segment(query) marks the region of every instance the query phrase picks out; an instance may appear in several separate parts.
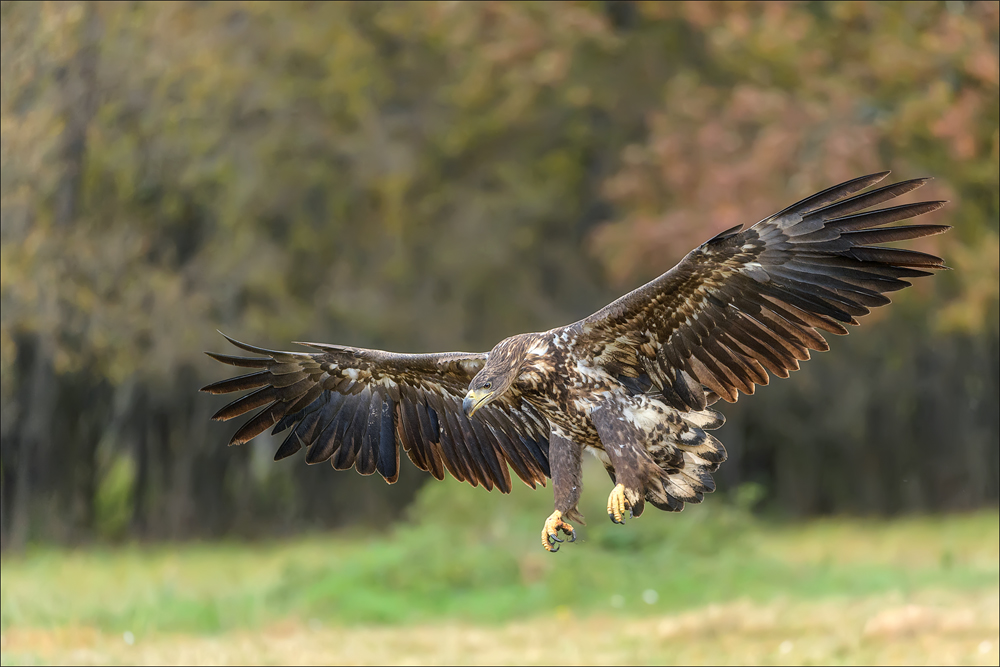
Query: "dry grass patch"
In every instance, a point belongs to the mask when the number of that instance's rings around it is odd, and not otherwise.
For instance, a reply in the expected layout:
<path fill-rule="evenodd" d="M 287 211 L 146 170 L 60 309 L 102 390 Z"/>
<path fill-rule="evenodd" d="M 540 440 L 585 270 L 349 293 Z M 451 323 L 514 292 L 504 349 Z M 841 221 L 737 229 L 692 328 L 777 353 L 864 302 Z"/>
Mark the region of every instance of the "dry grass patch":
<path fill-rule="evenodd" d="M 135 638 L 130 646 L 123 636 L 85 628 L 39 629 L 12 628 L 1 635 L 4 664 L 70 663 L 75 664 L 498 664 L 806 664 L 997 664 L 1000 645 L 1000 589 L 964 593 L 927 591 L 904 598 L 899 593 L 860 599 L 803 602 L 784 599 L 761 605 L 743 601 L 709 606 L 674 615 L 630 619 L 597 615 L 578 619 L 565 609 L 553 616 L 492 627 L 451 622 L 399 627 L 326 627 L 317 621 L 282 621 L 257 632 L 239 630 L 211 637 L 160 633 Z"/>

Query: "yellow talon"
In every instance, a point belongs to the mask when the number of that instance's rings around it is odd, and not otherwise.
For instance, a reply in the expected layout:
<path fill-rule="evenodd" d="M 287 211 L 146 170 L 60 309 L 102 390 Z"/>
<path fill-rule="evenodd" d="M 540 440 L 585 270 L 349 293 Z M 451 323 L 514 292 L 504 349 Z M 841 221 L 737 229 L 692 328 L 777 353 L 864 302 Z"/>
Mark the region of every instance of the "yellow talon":
<path fill-rule="evenodd" d="M 607 507 L 608 515 L 614 523 L 623 524 L 626 510 L 630 510 L 631 506 L 625 495 L 625 487 L 620 482 L 614 488 L 609 496 Z"/>
<path fill-rule="evenodd" d="M 557 543 L 564 541 L 558 537 L 558 533 L 561 529 L 569 538 L 570 543 L 575 541 L 576 537 L 574 527 L 566 522 L 562 521 L 562 513 L 556 509 L 545 521 L 541 534 L 541 538 L 543 546 L 547 551 L 554 553 L 559 550 Z"/>

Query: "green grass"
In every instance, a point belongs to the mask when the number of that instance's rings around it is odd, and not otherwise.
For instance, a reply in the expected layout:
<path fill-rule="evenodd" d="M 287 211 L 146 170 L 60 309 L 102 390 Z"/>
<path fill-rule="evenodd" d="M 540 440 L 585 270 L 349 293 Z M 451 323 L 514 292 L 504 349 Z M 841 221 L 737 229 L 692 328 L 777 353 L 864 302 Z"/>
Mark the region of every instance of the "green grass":
<path fill-rule="evenodd" d="M 778 599 L 846 599 L 890 593 L 906 596 L 928 590 L 976 591 L 997 588 L 1000 534 L 997 512 L 886 521 L 844 519 L 785 524 L 753 520 L 741 505 L 718 495 L 679 514 L 664 514 L 650 507 L 642 517 L 619 527 L 608 522 L 603 507 L 609 486 L 602 470 L 587 469 L 584 510 L 590 525 L 578 529 L 581 539 L 553 555 L 542 551 L 539 540 L 540 525 L 551 510 L 551 491 L 522 489 L 507 497 L 447 481 L 425 487 L 411 513 L 411 520 L 379 534 L 343 533 L 251 544 L 234 542 L 63 550 L 39 547 L 2 561 L 0 626 L 5 632 L 13 628 L 92 627 L 108 633 L 219 633 L 256 628 L 280 619 L 295 618 L 334 625 L 432 623 L 444 619 L 485 624 L 563 613 L 634 617 L 678 612 L 711 603 L 743 599 L 762 604 Z"/>

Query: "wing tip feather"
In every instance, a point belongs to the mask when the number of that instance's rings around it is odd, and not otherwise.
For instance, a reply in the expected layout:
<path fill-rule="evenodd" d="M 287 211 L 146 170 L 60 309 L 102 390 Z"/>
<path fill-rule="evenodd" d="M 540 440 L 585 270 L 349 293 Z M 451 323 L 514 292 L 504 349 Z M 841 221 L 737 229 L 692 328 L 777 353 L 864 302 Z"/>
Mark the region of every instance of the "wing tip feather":
<path fill-rule="evenodd" d="M 884 170 L 849 180 L 833 188 L 844 188 L 846 189 L 859 184 L 865 183 L 860 187 L 852 191 L 855 192 L 872 186 L 882 181 L 891 174 L 891 170 Z"/>
<path fill-rule="evenodd" d="M 293 344 L 313 349 L 325 351 L 335 350 L 339 350 L 341 346 L 319 343 L 300 341 L 293 341 Z"/>

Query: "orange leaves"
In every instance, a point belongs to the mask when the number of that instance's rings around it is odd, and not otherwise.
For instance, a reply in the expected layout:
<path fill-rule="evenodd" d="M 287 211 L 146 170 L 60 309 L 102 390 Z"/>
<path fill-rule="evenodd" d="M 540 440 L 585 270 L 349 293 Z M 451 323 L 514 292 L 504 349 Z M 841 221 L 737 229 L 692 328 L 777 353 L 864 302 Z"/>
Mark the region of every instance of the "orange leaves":
<path fill-rule="evenodd" d="M 967 161 L 989 151 L 989 145 L 977 145 L 978 141 L 976 119 L 982 114 L 985 100 L 980 92 L 966 88 L 953 103 L 944 109 L 944 113 L 931 127 L 932 134 L 936 137 L 946 140 L 952 158 L 958 161 Z"/>
<path fill-rule="evenodd" d="M 616 205 L 617 216 L 591 232 L 591 249 L 618 282 L 631 283 L 658 274 L 700 242 L 736 223 L 752 224 L 785 201 L 859 174 L 888 167 L 905 177 L 933 175 L 940 190 L 962 196 L 963 190 L 997 183 L 996 155 L 1000 147 L 997 94 L 997 3 L 952 3 L 943 5 L 828 3 L 818 6 L 788 3 L 684 3 L 662 12 L 645 8 L 646 30 L 666 29 L 669 21 L 680 21 L 704 49 L 676 53 L 677 71 L 661 84 L 646 116 L 647 136 L 621 150 L 618 169 L 604 181 L 603 193 Z M 980 238 L 975 228 L 997 214 L 994 203 L 966 192 L 956 204 L 967 209 L 951 208 L 946 222 L 967 227 L 958 234 L 965 239 Z"/>

